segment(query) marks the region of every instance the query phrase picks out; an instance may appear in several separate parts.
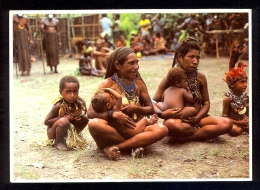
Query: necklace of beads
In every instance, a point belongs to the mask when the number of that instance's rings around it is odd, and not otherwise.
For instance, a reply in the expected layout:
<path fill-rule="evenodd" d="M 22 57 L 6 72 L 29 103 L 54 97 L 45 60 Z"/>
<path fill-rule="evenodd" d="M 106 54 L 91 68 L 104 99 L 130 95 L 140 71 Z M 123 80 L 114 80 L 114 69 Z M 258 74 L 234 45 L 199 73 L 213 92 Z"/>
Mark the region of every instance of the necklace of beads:
<path fill-rule="evenodd" d="M 233 90 L 229 89 L 228 92 L 225 93 L 225 97 L 226 96 L 230 99 L 231 103 L 231 108 L 237 113 L 241 115 L 245 113 L 246 112 L 246 108 L 245 106 L 248 100 L 247 94 L 245 93 L 244 93 L 240 96 L 235 95 L 232 91 Z"/>
<path fill-rule="evenodd" d="M 114 73 L 114 75 L 112 75 L 112 80 L 116 81 L 119 87 L 123 94 L 125 94 L 125 95 L 128 100 L 132 100 L 136 99 L 137 95 L 137 90 L 135 81 L 133 79 L 131 85 L 125 85 L 118 76 L 117 73 Z M 135 100 L 138 101 L 138 100 L 139 99 Z"/>
<path fill-rule="evenodd" d="M 194 104 L 198 103 L 202 103 L 201 102 L 199 98 L 199 93 L 200 95 L 199 88 L 198 72 L 197 70 L 191 73 L 189 73 L 185 71 L 187 76 L 188 85 L 193 96 L 193 102 Z M 181 63 L 177 63 L 176 66 L 177 67 L 179 67 L 183 69 L 181 65 L 179 64 Z"/>
<path fill-rule="evenodd" d="M 84 102 L 81 102 L 78 98 L 75 103 L 71 104 L 68 103 L 63 99 L 61 106 L 63 106 L 65 111 L 65 114 L 72 116 L 73 118 L 77 120 L 81 120 L 81 116 L 85 114 L 86 113 L 86 109 L 83 103 Z M 72 108 L 75 107 L 75 109 Z"/>

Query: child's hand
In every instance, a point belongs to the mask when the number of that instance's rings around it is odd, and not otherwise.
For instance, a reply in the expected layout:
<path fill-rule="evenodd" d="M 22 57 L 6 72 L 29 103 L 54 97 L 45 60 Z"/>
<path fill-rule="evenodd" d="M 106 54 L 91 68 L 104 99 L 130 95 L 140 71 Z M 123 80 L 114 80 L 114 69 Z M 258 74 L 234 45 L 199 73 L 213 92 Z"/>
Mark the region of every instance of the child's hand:
<path fill-rule="evenodd" d="M 244 116 L 244 119 L 239 121 L 240 125 L 243 126 L 247 126 L 245 127 L 249 126 L 249 118 L 246 116 Z"/>
<path fill-rule="evenodd" d="M 109 93 L 111 89 L 112 88 L 103 88 L 101 89 L 105 91 L 103 92 L 108 92 Z"/>
<path fill-rule="evenodd" d="M 188 91 L 186 92 L 190 92 L 190 89 L 188 85 L 185 89 Z"/>

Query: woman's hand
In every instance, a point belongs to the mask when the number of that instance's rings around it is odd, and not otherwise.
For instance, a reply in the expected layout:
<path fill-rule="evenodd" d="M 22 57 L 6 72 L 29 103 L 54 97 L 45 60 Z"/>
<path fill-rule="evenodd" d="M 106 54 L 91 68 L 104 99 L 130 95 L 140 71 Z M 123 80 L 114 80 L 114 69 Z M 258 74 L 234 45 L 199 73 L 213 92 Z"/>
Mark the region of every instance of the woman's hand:
<path fill-rule="evenodd" d="M 129 104 L 122 104 L 121 109 L 120 110 L 124 113 L 128 115 L 130 115 L 137 112 L 135 111 L 140 107 L 135 105 Z"/>
<path fill-rule="evenodd" d="M 180 115 L 181 108 L 173 108 L 163 111 L 161 115 L 163 119 L 173 118 L 174 119 L 181 118 L 181 113 Z"/>
<path fill-rule="evenodd" d="M 189 124 L 193 126 L 194 125 L 198 124 L 200 121 L 200 119 L 196 117 L 190 117 L 187 119 L 182 119 L 182 121 Z"/>
<path fill-rule="evenodd" d="M 114 111 L 112 115 L 112 119 L 113 118 L 122 126 L 123 126 L 134 129 L 136 127 L 135 123 L 132 119 L 122 112 L 120 111 Z"/>

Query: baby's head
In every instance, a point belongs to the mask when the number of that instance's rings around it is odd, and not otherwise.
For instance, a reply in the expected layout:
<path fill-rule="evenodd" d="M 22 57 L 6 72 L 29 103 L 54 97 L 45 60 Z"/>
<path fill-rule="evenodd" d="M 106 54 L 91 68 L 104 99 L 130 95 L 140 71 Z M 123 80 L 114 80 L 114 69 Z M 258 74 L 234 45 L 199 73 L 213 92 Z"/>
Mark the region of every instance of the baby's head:
<path fill-rule="evenodd" d="M 185 72 L 186 71 L 181 68 L 177 67 L 175 67 L 171 68 L 168 72 L 167 77 L 167 82 L 169 86 L 173 86 L 182 88 L 186 88 L 188 84 L 187 80 L 187 76 Z"/>
<path fill-rule="evenodd" d="M 231 68 L 228 73 L 224 73 L 226 74 L 226 79 L 222 79 L 228 84 L 229 89 L 238 91 L 243 92 L 246 90 L 247 86 L 247 81 L 248 77 L 246 72 L 244 71 L 244 67 L 247 66 L 247 65 L 241 62 L 239 62 L 237 68 Z"/>
<path fill-rule="evenodd" d="M 72 103 L 77 100 L 78 96 L 78 93 L 80 86 L 79 82 L 77 78 L 73 76 L 65 76 L 61 78 L 59 85 L 59 91 L 61 95 L 67 102 Z"/>
<path fill-rule="evenodd" d="M 95 112 L 100 113 L 111 110 L 115 104 L 114 100 L 111 94 L 103 91 L 104 90 L 100 90 L 96 92 L 93 97 L 91 101 L 92 106 L 95 111 Z"/>

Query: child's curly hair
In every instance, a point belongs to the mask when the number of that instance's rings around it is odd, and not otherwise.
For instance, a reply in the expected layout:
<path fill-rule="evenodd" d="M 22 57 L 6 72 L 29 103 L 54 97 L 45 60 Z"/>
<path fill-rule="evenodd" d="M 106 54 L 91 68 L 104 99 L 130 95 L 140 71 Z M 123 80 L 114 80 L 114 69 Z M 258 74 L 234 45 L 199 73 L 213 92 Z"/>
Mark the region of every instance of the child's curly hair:
<path fill-rule="evenodd" d="M 77 78 L 73 76 L 65 76 L 61 78 L 59 85 L 59 90 L 62 91 L 64 89 L 65 85 L 66 82 L 70 83 L 73 82 L 78 84 L 78 88 L 79 90 L 80 86 L 79 82 Z"/>
<path fill-rule="evenodd" d="M 107 92 L 101 91 L 102 90 L 98 91 L 97 91 L 92 98 L 91 103 L 93 108 L 95 112 L 100 113 L 107 111 L 105 109 L 105 107 L 106 103 L 108 102 L 105 95 L 106 95 Z"/>
<path fill-rule="evenodd" d="M 181 81 L 184 77 L 185 75 L 186 77 L 186 74 L 185 70 L 181 69 L 183 68 L 176 67 L 171 68 L 168 72 L 167 77 L 167 82 L 168 86 L 176 86 L 176 83 L 182 82 Z"/>

